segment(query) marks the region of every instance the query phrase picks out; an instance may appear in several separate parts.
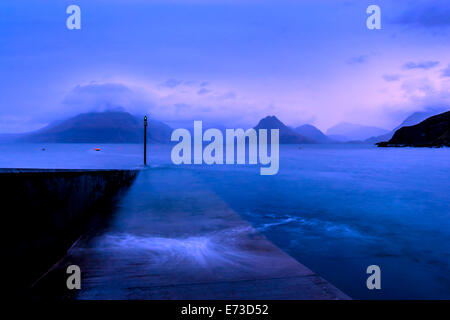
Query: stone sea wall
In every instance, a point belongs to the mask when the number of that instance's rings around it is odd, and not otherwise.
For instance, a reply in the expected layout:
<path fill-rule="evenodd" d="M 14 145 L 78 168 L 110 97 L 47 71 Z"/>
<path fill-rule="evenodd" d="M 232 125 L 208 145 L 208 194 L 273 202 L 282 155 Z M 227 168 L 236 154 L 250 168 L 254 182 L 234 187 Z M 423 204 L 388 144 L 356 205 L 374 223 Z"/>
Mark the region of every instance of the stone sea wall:
<path fill-rule="evenodd" d="M 114 204 L 122 192 L 130 186 L 140 170 L 48 170 L 26 169 L 0 169 L 0 198 L 3 227 L 3 242 L 5 257 L 5 266 L 8 271 L 6 279 L 10 292 L 24 292 L 29 287 L 56 262 L 63 257 L 68 248 L 94 223 L 112 212 Z"/>

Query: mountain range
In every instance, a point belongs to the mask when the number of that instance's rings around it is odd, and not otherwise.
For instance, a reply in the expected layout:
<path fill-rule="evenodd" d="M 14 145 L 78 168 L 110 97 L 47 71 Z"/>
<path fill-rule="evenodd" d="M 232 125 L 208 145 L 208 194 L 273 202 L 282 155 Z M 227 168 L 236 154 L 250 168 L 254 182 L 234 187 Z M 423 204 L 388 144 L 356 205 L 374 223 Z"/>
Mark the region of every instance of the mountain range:
<path fill-rule="evenodd" d="M 143 142 L 143 119 L 122 111 L 98 112 L 84 113 L 65 120 L 54 122 L 43 128 L 34 132 L 18 134 L 0 134 L 0 142 L 10 142 L 55 143 L 139 143 Z M 379 128 L 346 123 L 342 123 L 331 128 L 325 134 L 313 125 L 307 124 L 294 128 L 287 126 L 275 116 L 268 116 L 260 120 L 254 129 L 279 129 L 280 139 L 280 144 L 340 143 L 355 140 L 359 142 L 373 143 L 389 140 L 397 129 L 405 126 L 414 125 L 434 114 L 435 111 L 414 112 L 400 124 L 397 128 L 390 132 Z M 153 119 L 149 119 L 148 138 L 149 143 L 170 143 L 172 128 L 160 121 Z M 371 137 L 363 142 L 364 137 Z M 372 136 L 379 133 L 383 134 L 376 136 Z"/>
<path fill-rule="evenodd" d="M 368 138 L 375 136 L 379 136 L 385 134 L 389 132 L 388 130 L 376 127 L 370 126 L 366 126 L 352 123 L 342 122 L 330 128 L 326 131 L 326 135 L 332 139 L 343 142 L 350 141 L 362 141 Z"/>

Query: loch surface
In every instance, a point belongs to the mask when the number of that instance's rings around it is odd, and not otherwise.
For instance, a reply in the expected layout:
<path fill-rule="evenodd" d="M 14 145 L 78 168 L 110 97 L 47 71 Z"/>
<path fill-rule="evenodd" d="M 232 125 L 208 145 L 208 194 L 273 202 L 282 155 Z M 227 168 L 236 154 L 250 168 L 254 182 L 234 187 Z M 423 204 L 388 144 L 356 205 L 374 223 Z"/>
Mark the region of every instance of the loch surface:
<path fill-rule="evenodd" d="M 139 262 L 121 266 L 119 275 L 128 270 L 147 270 L 157 263 L 164 264 L 166 259 L 188 265 L 206 266 L 206 270 L 213 270 L 233 261 L 238 261 L 243 269 L 254 264 L 241 255 L 240 237 L 235 235 L 243 222 L 224 224 L 223 233 L 208 229 L 208 223 L 189 225 L 190 234 L 173 214 L 176 208 L 194 216 L 186 217 L 192 221 L 219 207 L 234 213 L 288 254 L 353 298 L 373 299 L 378 298 L 450 298 L 450 149 L 380 149 L 365 145 L 304 145 L 301 150 L 294 146 L 280 146 L 280 172 L 273 176 L 259 176 L 259 166 L 232 165 L 196 166 L 175 166 L 170 162 L 170 146 L 150 145 L 149 150 L 150 167 L 142 174 L 120 203 L 107 224 L 95 234 L 91 234 L 77 246 L 74 257 L 92 266 L 99 265 L 115 250 L 140 257 Z M 133 168 L 142 164 L 142 145 L 16 145 L 0 145 L 0 167 L 61 168 Z M 382 273 L 382 291 L 369 291 L 366 287 L 366 267 L 373 264 L 379 265 Z M 228 245 L 224 238 L 237 243 L 236 250 L 223 250 L 222 245 Z M 104 291 L 119 295 L 123 287 L 112 285 Z M 91 298 L 99 293 L 93 289 L 81 294 L 80 298 Z M 188 267 L 180 277 L 195 277 Z M 139 207 L 138 197 L 145 197 L 145 207 Z M 82 250 L 93 251 L 95 255 L 82 255 Z M 261 273 L 268 271 L 262 263 Z M 140 282 L 130 274 L 134 284 Z M 257 258 L 264 260 L 264 253 Z M 92 276 L 93 281 L 101 277 Z"/>

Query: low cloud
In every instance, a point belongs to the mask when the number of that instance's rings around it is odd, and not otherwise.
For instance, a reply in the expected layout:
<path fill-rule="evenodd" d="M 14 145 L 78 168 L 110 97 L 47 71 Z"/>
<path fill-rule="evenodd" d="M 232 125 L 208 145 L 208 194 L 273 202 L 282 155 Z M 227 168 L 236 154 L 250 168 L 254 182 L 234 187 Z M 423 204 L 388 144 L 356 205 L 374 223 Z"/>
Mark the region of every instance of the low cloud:
<path fill-rule="evenodd" d="M 445 3 L 445 1 L 441 1 L 439 5 L 435 4 L 423 3 L 413 6 L 409 9 L 405 11 L 394 20 L 395 23 L 409 26 L 427 28 L 438 28 L 446 27 L 450 26 L 450 3 Z"/>
<path fill-rule="evenodd" d="M 428 70 L 433 68 L 439 65 L 439 62 L 437 61 L 430 61 L 412 62 L 412 61 L 404 64 L 402 68 L 410 70 L 415 69 L 421 69 Z"/>
<path fill-rule="evenodd" d="M 86 85 L 78 85 L 71 90 L 66 96 L 62 102 L 66 110 L 71 110 L 76 112 L 97 111 L 99 112 L 107 110 L 123 110 L 124 106 L 130 99 L 133 93 L 131 89 L 124 85 L 119 83 L 109 83 L 103 84 L 92 82 Z"/>
<path fill-rule="evenodd" d="M 197 91 L 198 96 L 199 95 L 203 95 L 207 94 L 211 92 L 212 91 L 204 88 L 203 88 Z"/>
<path fill-rule="evenodd" d="M 358 55 L 360 56 L 355 56 L 348 59 L 346 62 L 349 65 L 354 65 L 366 63 L 368 60 L 368 55 Z"/>
<path fill-rule="evenodd" d="M 261 118 L 270 114 L 275 114 L 288 125 L 311 123 L 323 128 L 329 126 L 330 122 L 343 121 L 393 127 L 409 113 L 427 106 L 444 107 L 450 105 L 449 83 L 440 78 L 440 68 L 426 74 L 426 78 L 422 73 L 404 75 L 386 72 L 379 83 L 388 90 L 381 95 L 375 95 L 375 103 L 369 97 L 360 96 L 365 106 L 346 105 L 347 99 L 335 101 L 336 93 L 342 91 L 331 92 L 325 100 L 320 102 L 326 107 L 318 107 L 316 94 L 301 96 L 286 96 L 283 91 L 276 92 L 276 99 L 271 99 L 272 93 L 265 95 L 265 91 L 259 91 L 255 94 L 243 91 L 236 87 L 217 85 L 213 83 L 200 87 L 201 82 L 180 80 L 181 83 L 174 87 L 162 87 L 160 81 L 148 82 L 120 79 L 113 83 L 92 82 L 75 86 L 64 97 L 61 110 L 65 112 L 64 116 L 71 116 L 84 112 L 112 110 L 123 110 L 138 115 L 147 114 L 151 117 L 167 123 L 173 127 L 189 127 L 194 120 L 202 120 L 210 126 L 237 128 L 248 128 L 254 126 Z M 394 85 L 385 85 L 382 81 L 397 81 Z M 207 94 L 199 94 L 199 90 L 209 90 Z M 54 120 L 62 118 L 60 114 Z"/>
<path fill-rule="evenodd" d="M 163 86 L 161 87 L 174 88 L 182 84 L 182 81 L 174 79 L 169 79 L 159 85 Z"/>
<path fill-rule="evenodd" d="M 385 74 L 387 75 L 383 75 L 383 79 L 388 82 L 394 82 L 399 80 L 400 79 L 400 75 L 396 74 Z"/>
<path fill-rule="evenodd" d="M 443 69 L 441 75 L 441 77 L 450 77 L 450 64 L 446 67 L 448 68 Z"/>
<path fill-rule="evenodd" d="M 436 82 L 428 78 L 422 78 L 403 82 L 401 87 L 404 92 L 409 98 L 409 105 L 410 105 L 417 109 L 450 107 L 450 94 L 449 87 L 443 83 Z"/>
<path fill-rule="evenodd" d="M 205 82 L 185 81 L 176 80 L 167 82 L 163 86 L 159 83 L 131 83 L 127 82 L 105 83 L 93 82 L 77 85 L 69 91 L 62 101 L 64 114 L 58 114 L 56 119 L 63 118 L 86 112 L 119 111 L 125 111 L 135 115 L 147 114 L 156 119 L 169 123 L 188 124 L 195 120 L 202 120 L 211 123 L 225 124 L 255 125 L 258 119 L 265 115 L 264 104 L 253 101 L 247 101 L 243 98 L 237 99 L 237 95 L 228 88 L 219 88 Z M 241 114 L 237 120 L 235 114 Z"/>
<path fill-rule="evenodd" d="M 223 94 L 219 95 L 218 99 L 225 100 L 232 99 L 236 99 L 237 97 L 237 96 L 234 92 L 230 91 L 228 92 L 227 92 Z"/>
<path fill-rule="evenodd" d="M 147 95 L 142 92 L 137 88 L 132 88 L 122 83 L 102 83 L 92 82 L 85 85 L 78 85 L 71 90 L 62 101 L 65 113 L 70 114 L 74 114 L 93 111 L 98 112 L 107 111 L 127 111 L 131 113 L 142 113 L 152 105 L 154 105 L 154 101 Z"/>

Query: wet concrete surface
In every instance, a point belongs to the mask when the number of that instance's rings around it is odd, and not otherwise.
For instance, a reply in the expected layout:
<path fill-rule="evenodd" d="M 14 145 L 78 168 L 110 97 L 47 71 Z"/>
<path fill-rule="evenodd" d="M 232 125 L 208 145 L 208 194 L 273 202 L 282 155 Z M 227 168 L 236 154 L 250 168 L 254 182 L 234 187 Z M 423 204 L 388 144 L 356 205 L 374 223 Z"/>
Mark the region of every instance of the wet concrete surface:
<path fill-rule="evenodd" d="M 31 296 L 36 299 L 54 298 L 59 299 L 349 299 L 346 295 L 275 246 L 245 221 L 202 181 L 201 177 L 192 170 L 177 170 L 160 168 L 143 170 L 119 204 L 113 215 L 101 226 L 82 237 L 69 251 L 66 257 L 56 265 L 35 286 Z M 81 268 L 82 290 L 67 290 L 65 282 L 67 278 L 66 267 L 73 263 Z"/>

